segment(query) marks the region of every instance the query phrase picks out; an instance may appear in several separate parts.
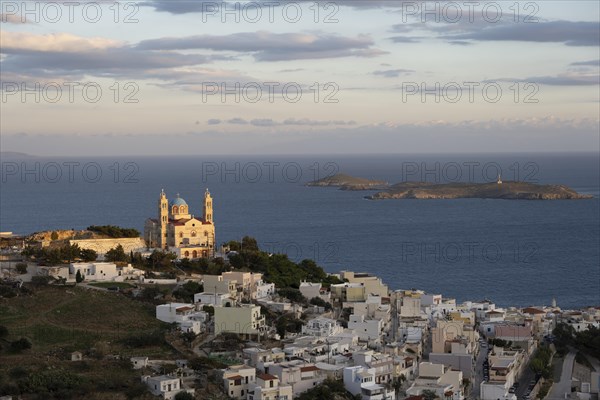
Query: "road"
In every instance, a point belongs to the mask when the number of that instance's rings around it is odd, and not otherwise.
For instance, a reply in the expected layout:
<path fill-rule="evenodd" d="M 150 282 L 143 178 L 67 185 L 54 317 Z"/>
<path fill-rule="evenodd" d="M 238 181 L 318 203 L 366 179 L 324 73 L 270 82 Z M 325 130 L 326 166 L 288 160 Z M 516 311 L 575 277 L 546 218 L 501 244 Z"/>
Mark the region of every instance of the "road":
<path fill-rule="evenodd" d="M 483 379 L 483 362 L 487 357 L 488 351 L 488 347 L 483 347 L 479 345 L 480 350 L 476 359 L 475 364 L 475 369 L 474 380 L 471 392 L 469 395 L 469 399 L 478 399 L 480 396 L 480 386 Z"/>
<path fill-rule="evenodd" d="M 516 395 L 518 399 L 522 399 L 528 389 L 529 383 L 535 379 L 535 373 L 530 369 L 527 364 L 522 371 L 522 372 L 518 379 L 519 386 L 516 390 Z"/>
<path fill-rule="evenodd" d="M 571 381 L 573 368 L 576 352 L 574 349 L 570 349 L 569 353 L 565 357 L 563 364 L 561 376 L 560 381 L 554 384 L 551 389 L 546 399 L 549 400 L 565 400 L 565 394 L 571 394 Z"/>

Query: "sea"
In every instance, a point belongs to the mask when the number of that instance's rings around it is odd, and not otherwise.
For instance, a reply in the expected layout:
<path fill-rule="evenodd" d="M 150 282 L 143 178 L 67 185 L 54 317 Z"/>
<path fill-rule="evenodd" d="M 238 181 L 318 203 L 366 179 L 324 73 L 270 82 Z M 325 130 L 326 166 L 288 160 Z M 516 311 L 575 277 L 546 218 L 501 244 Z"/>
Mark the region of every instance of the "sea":
<path fill-rule="evenodd" d="M 58 229 L 83 229 L 91 225 L 115 225 L 143 230 L 145 219 L 156 216 L 159 193 L 164 189 L 169 199 L 179 196 L 188 202 L 192 214 L 201 216 L 204 193 L 208 189 L 213 197 L 217 242 L 222 243 L 248 235 L 257 239 L 261 248 L 272 253 L 286 253 L 292 260 L 313 259 L 329 273 L 347 269 L 379 275 L 391 289 L 419 289 L 463 301 L 488 299 L 500 306 L 550 305 L 554 298 L 561 308 L 600 306 L 600 157 L 598 153 L 433 154 L 274 156 L 96 157 L 65 157 L 45 158 L 6 153 L 2 157 L 0 196 L 0 230 L 21 234 Z M 369 191 L 344 191 L 331 187 L 306 187 L 305 183 L 339 173 L 394 183 L 406 181 L 455 182 L 525 181 L 534 183 L 566 185 L 581 193 L 593 195 L 593 199 L 544 201 L 485 199 L 425 200 L 366 200 Z"/>

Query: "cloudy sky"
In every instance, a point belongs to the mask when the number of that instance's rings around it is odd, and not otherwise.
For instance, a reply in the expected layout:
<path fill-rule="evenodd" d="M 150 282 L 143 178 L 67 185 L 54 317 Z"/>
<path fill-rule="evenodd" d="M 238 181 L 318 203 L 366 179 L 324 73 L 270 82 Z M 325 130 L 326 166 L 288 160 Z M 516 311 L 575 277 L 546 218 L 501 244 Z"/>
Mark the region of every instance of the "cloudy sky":
<path fill-rule="evenodd" d="M 77 5 L 49 2 L 1 1 L 1 86 L 0 150 L 45 155 L 91 155 L 337 153 L 599 151 L 600 10 L 598 1 L 478 2 L 426 2 L 369 0 L 320 2 L 283 0 L 248 2 L 194 1 L 82 2 Z"/>

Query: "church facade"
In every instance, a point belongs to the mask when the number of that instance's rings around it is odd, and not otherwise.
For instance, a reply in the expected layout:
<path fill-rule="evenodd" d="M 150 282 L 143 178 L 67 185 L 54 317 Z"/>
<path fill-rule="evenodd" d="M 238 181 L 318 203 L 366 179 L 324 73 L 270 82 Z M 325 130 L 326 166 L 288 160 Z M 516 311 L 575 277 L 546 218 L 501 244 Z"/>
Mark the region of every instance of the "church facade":
<path fill-rule="evenodd" d="M 201 219 L 191 214 L 187 202 L 178 195 L 175 199 L 169 202 L 164 191 L 160 193 L 157 210 L 158 218 L 151 218 L 146 221 L 144 229 L 144 237 L 149 248 L 158 248 L 175 253 L 178 258 L 198 259 L 213 256 L 215 248 L 215 229 L 213 221 L 213 207 L 212 198 L 207 188 L 204 195 L 203 206 L 203 215 Z"/>

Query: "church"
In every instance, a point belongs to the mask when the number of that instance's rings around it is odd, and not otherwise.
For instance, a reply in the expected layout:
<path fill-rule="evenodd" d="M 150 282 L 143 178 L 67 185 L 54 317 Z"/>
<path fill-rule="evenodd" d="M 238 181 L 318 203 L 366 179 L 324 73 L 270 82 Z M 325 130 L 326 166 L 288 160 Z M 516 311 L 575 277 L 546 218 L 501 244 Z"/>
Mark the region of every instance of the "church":
<path fill-rule="evenodd" d="M 215 246 L 215 228 L 213 222 L 213 211 L 212 198 L 207 188 L 204 195 L 202 220 L 190 213 L 188 203 L 178 195 L 173 201 L 169 202 L 163 189 L 159 197 L 157 210 L 159 215 L 157 219 L 151 218 L 146 221 L 144 231 L 144 237 L 148 246 L 152 248 L 158 248 L 175 253 L 180 259 L 184 258 L 195 259 L 214 256 Z"/>

